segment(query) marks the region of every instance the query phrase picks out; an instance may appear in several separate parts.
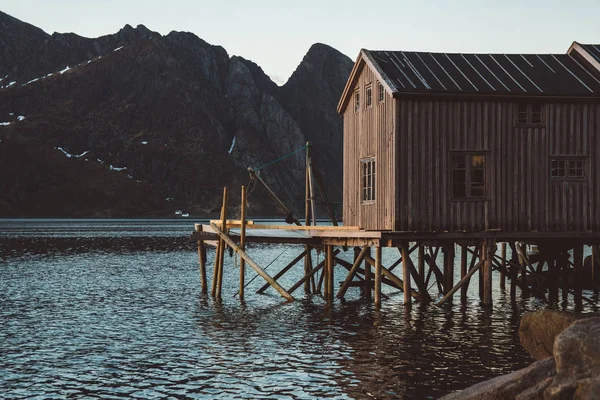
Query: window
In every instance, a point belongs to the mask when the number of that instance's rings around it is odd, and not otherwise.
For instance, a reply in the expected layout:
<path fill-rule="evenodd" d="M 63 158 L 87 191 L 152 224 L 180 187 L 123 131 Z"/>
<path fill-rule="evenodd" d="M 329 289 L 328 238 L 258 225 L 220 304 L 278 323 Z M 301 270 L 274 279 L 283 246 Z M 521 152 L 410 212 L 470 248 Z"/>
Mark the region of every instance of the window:
<path fill-rule="evenodd" d="M 563 158 L 551 158 L 551 178 L 554 180 L 578 180 L 585 179 L 585 160 L 581 158 L 573 158 L 565 157 Z"/>
<path fill-rule="evenodd" d="M 519 103 L 517 110 L 517 123 L 523 125 L 538 125 L 542 123 L 542 104 Z"/>
<path fill-rule="evenodd" d="M 384 102 L 384 90 L 383 86 L 379 81 L 378 84 L 378 102 L 380 103 Z"/>
<path fill-rule="evenodd" d="M 372 88 L 371 84 L 368 84 L 365 88 L 365 108 L 367 109 L 372 107 Z"/>
<path fill-rule="evenodd" d="M 375 158 L 372 157 L 370 158 L 361 159 L 361 167 L 362 189 L 362 203 L 370 203 L 375 201 Z"/>
<path fill-rule="evenodd" d="M 355 103 L 355 107 L 354 111 L 357 112 L 360 110 L 360 94 L 359 90 L 356 90 L 354 94 Z"/>
<path fill-rule="evenodd" d="M 455 199 L 485 199 L 485 155 L 481 154 L 465 153 L 453 154 L 451 158 L 452 164 L 452 197 Z"/>

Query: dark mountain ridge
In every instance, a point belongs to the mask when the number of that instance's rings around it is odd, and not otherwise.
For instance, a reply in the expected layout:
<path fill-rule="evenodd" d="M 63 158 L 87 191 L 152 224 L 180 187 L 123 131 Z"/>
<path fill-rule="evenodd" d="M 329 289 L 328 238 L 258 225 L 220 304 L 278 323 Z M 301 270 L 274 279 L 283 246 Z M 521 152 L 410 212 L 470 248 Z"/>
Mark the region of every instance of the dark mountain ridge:
<path fill-rule="evenodd" d="M 307 140 L 313 141 L 316 158 L 335 197 L 341 192 L 341 120 L 335 113 L 335 106 L 352 66 L 351 60 L 325 44 L 314 45 L 285 86 L 280 88 L 254 63 L 241 57 L 230 57 L 222 47 L 210 45 L 191 33 L 173 32 L 163 36 L 140 25 L 135 28 L 127 25 L 116 34 L 90 39 L 73 34 L 49 34 L 0 12 L 0 55 L 0 122 L 0 182 L 3 188 L 0 194 L 0 216 L 170 216 L 177 208 L 201 216 L 215 215 L 219 207 L 223 186 L 231 186 L 233 205 L 241 185 L 248 182 L 247 167 L 257 167 L 302 147 Z M 300 152 L 260 172 L 277 193 L 300 214 L 304 204 L 304 153 Z M 257 188 L 250 198 L 251 215 L 272 215 L 275 211 L 263 192 Z M 82 157 L 66 157 L 59 147 L 66 153 Z"/>

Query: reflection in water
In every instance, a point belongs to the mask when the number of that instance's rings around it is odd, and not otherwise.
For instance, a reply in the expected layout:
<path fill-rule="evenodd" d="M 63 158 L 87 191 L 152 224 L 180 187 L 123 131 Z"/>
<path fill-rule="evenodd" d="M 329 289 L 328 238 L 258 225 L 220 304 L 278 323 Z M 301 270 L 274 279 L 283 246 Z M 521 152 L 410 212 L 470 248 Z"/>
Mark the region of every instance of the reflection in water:
<path fill-rule="evenodd" d="M 469 294 L 472 303 L 463 306 L 456 304 L 443 308 L 418 304 L 405 311 L 401 296 L 390 290 L 380 312 L 360 300 L 356 287 L 348 291 L 348 299 L 327 307 L 319 296 L 304 296 L 298 290 L 296 303 L 287 304 L 270 288 L 265 296 L 253 294 L 264 283 L 258 278 L 248 287 L 245 304 L 234 297 L 239 280 L 235 260 L 230 260 L 225 272 L 222 302 L 200 294 L 196 246 L 186 239 L 193 226 L 191 221 L 21 221 L 0 221 L 0 394 L 13 398 L 61 396 L 163 398 L 167 396 L 187 398 L 432 398 L 528 365 L 532 361 L 518 343 L 517 328 L 522 311 L 542 307 L 535 299 L 524 299 L 514 304 L 496 287 L 493 311 L 484 312 L 479 306 L 474 292 Z M 273 273 L 303 251 L 299 246 L 252 246 L 248 252 L 262 265 L 267 265 L 285 249 L 284 255 L 268 270 Z M 301 267 L 282 278 L 283 287 L 290 287 L 301 275 Z M 397 255 L 385 250 L 384 264 Z M 336 281 L 343 280 L 343 270 L 336 270 Z M 249 270 L 247 280 L 255 275 Z"/>

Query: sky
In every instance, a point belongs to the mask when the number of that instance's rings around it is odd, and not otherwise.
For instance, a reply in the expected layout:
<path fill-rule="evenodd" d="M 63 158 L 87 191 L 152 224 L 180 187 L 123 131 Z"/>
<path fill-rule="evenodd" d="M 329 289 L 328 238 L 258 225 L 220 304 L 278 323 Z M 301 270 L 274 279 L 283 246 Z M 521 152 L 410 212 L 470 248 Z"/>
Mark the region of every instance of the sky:
<path fill-rule="evenodd" d="M 382 0 L 372 1 L 306 0 L 289 2 L 284 0 L 59 0 L 0 0 L 0 10 L 51 33 L 73 32 L 86 37 L 95 37 L 116 32 L 126 24 L 134 26 L 141 24 L 164 35 L 174 30 L 192 32 L 209 43 L 223 46 L 230 55 L 237 55 L 256 62 L 277 84 L 283 84 L 294 71 L 312 44 L 320 41 L 333 47 L 355 60 L 361 48 L 414 51 L 480 53 L 565 53 L 572 42 L 600 43 L 600 0 L 500 0 L 496 1 L 480 0 L 431 1 L 427 0 Z"/>

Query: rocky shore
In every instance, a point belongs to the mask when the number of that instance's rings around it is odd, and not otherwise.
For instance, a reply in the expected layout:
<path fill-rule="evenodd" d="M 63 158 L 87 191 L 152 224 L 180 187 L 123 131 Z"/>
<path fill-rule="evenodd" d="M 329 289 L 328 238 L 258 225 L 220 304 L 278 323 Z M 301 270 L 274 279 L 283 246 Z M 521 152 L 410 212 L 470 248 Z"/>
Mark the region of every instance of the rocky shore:
<path fill-rule="evenodd" d="M 510 399 L 527 400 L 542 399 L 547 400 L 580 399 L 585 400 L 600 399 L 600 317 L 596 314 L 581 315 L 547 310 L 538 312 L 526 313 L 522 318 L 519 332 L 522 345 L 537 361 L 524 369 L 483 382 L 458 392 L 444 396 L 442 400 L 506 400 Z"/>

